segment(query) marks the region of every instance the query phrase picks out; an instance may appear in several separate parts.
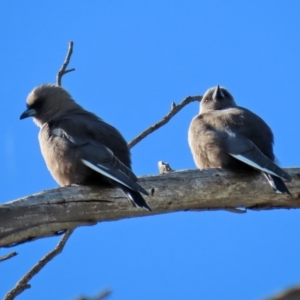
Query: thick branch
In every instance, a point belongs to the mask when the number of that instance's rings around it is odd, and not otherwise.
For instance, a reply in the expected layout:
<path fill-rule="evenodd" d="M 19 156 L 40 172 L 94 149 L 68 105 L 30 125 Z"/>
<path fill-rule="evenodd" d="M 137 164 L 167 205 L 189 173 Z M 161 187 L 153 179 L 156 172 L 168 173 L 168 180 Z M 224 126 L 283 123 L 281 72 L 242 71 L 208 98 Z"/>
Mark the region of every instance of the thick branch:
<path fill-rule="evenodd" d="M 190 96 L 186 98 L 178 105 L 176 105 L 173 101 L 171 110 L 162 120 L 151 126 L 131 141 L 128 143 L 128 147 L 131 148 L 137 144 L 139 142 L 146 137 L 151 133 L 155 131 L 164 125 L 174 116 L 185 106 L 190 103 L 196 101 L 201 101 L 202 97 L 203 96 Z"/>
<path fill-rule="evenodd" d="M 0 246 L 8 246 L 37 238 L 55 235 L 59 231 L 85 225 L 93 225 L 98 222 L 109 221 L 141 216 L 145 216 L 180 211 L 205 210 L 220 210 L 241 207 L 252 209 L 299 208 L 300 204 L 299 198 L 300 192 L 300 169 L 296 168 L 285 169 L 293 178 L 292 182 L 287 185 L 294 198 L 274 193 L 262 175 L 249 177 L 245 174 L 236 174 L 214 169 L 202 171 L 197 170 L 174 172 L 165 175 L 149 176 L 140 178 L 140 182 L 149 192 L 150 196 L 144 197 L 152 209 L 152 213 L 142 209 L 135 208 L 129 203 L 120 189 L 104 189 L 93 187 L 74 186 L 54 189 L 0 205 Z"/>
<path fill-rule="evenodd" d="M 36 275 L 43 267 L 57 255 L 62 252 L 63 249 L 67 241 L 72 233 L 72 230 L 68 230 L 63 236 L 55 248 L 41 259 L 29 272 L 25 274 L 25 276 L 21 278 L 14 288 L 5 295 L 4 300 L 9 300 L 13 299 L 18 295 L 24 291 L 26 289 L 30 288 L 30 286 L 28 283 L 32 277 Z"/>
<path fill-rule="evenodd" d="M 58 72 L 57 74 L 56 81 L 57 85 L 61 86 L 61 81 L 63 76 L 68 73 L 76 70 L 75 69 L 75 68 L 70 69 L 66 70 L 70 61 L 71 56 L 73 52 L 73 41 L 70 41 L 69 44 L 68 51 L 64 62 L 61 68 Z"/>

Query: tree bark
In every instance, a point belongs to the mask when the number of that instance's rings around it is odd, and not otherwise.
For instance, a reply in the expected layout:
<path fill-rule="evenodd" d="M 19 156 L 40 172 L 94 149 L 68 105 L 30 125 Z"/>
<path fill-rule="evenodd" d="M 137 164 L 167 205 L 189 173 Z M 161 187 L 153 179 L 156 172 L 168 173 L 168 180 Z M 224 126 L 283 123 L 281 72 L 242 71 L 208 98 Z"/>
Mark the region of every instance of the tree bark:
<path fill-rule="evenodd" d="M 99 222 L 108 221 L 180 211 L 211 210 L 227 210 L 238 211 L 237 208 L 242 208 L 256 210 L 286 208 L 300 208 L 300 168 L 284 169 L 293 177 L 293 181 L 287 185 L 293 196 L 291 197 L 274 193 L 270 186 L 262 175 L 252 176 L 243 173 L 237 174 L 218 169 L 211 169 L 202 171 L 196 170 L 179 171 L 163 175 L 147 176 L 139 178 L 139 182 L 149 192 L 149 196 L 145 198 L 152 209 L 151 212 L 133 207 L 119 189 L 112 189 L 96 187 L 74 186 L 49 190 L 0 205 L 0 247 L 10 246 L 38 238 L 56 235 L 67 229 L 73 229 L 79 226 L 93 225 Z"/>

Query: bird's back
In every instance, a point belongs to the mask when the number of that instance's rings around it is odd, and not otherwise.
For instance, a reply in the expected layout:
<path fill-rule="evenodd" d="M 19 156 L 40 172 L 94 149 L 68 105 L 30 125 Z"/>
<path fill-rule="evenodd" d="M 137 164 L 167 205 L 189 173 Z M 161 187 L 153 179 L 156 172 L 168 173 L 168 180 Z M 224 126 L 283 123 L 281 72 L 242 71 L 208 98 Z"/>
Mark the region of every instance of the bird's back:
<path fill-rule="evenodd" d="M 252 168 L 226 154 L 224 142 L 230 132 L 238 133 L 250 140 L 267 156 L 272 160 L 274 160 L 273 147 L 273 135 L 271 130 L 267 124 L 259 117 L 247 109 L 240 107 L 234 107 L 225 109 L 206 112 L 195 117 L 192 121 L 189 131 L 189 141 L 196 164 L 200 169 L 211 168 L 225 168 L 239 170 L 252 170 Z"/>

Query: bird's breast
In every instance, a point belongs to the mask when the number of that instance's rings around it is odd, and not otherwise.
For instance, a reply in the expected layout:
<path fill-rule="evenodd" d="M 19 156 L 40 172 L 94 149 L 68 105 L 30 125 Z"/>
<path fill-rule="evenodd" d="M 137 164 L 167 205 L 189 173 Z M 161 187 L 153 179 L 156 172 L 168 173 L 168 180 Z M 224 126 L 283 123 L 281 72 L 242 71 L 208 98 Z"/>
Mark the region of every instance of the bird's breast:
<path fill-rule="evenodd" d="M 81 161 L 80 155 L 76 148 L 66 140 L 60 137 L 51 135 L 41 131 L 39 135 L 40 148 L 48 169 L 53 177 L 61 186 L 65 186 L 73 184 L 81 184 L 91 175 L 92 171 L 84 165 Z"/>

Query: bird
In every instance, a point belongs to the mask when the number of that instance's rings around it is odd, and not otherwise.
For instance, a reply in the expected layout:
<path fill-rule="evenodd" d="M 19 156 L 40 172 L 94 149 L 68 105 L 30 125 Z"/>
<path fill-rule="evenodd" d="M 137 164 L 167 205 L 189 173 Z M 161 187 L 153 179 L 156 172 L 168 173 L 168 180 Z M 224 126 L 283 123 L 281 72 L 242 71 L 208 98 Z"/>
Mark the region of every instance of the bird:
<path fill-rule="evenodd" d="M 137 179 L 131 168 L 131 159 L 130 151 L 125 140 L 119 131 L 114 127 L 103 120 L 93 113 L 86 110 L 81 106 L 75 102 L 69 92 L 60 86 L 53 84 L 43 84 L 34 88 L 29 94 L 26 101 L 27 109 L 21 114 L 20 119 L 24 119 L 32 116 L 34 121 L 40 128 L 39 135 L 39 142 L 42 154 L 49 170 L 52 176 L 60 186 L 79 185 L 88 185 L 111 186 L 121 188 L 131 203 L 136 207 L 141 207 L 150 211 L 151 209 L 141 194 L 148 195 L 148 193 L 142 186 L 138 184 Z"/>
<path fill-rule="evenodd" d="M 291 195 L 283 180 L 288 181 L 292 180 L 291 176 L 276 164 L 273 149 L 274 138 L 271 130 L 264 120 L 249 110 L 237 105 L 233 97 L 226 88 L 218 85 L 207 90 L 203 96 L 200 103 L 200 111 L 198 115 L 193 118 L 188 131 L 188 140 L 195 164 L 200 170 L 210 168 L 222 168 L 237 172 L 257 173 L 257 171 L 261 171 L 275 192 L 281 194 L 286 194 Z"/>

